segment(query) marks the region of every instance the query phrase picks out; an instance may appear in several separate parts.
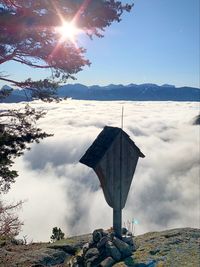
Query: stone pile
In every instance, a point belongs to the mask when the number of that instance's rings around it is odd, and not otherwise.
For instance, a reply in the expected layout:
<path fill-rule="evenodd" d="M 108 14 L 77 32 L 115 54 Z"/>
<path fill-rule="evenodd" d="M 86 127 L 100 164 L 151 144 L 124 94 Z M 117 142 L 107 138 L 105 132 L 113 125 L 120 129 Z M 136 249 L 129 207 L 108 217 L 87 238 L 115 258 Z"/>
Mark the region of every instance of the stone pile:
<path fill-rule="evenodd" d="M 117 238 L 113 232 L 105 231 L 102 229 L 95 230 L 92 235 L 92 240 L 84 245 L 81 252 L 78 256 L 74 257 L 72 262 L 68 265 L 74 267 L 94 267 L 98 266 L 105 267 L 109 267 L 119 261 L 132 255 L 135 250 L 135 246 L 134 246 L 132 233 L 128 232 L 124 227 L 122 230 L 122 238 Z"/>

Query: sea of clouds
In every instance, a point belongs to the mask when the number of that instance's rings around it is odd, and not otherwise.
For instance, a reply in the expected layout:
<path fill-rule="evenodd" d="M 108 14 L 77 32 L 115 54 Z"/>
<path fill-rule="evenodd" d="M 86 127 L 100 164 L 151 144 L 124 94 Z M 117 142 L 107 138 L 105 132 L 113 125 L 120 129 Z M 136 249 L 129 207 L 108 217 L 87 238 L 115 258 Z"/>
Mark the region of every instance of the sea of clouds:
<path fill-rule="evenodd" d="M 199 112 L 199 103 L 181 102 L 140 102 L 122 101 L 114 102 L 67 100 L 60 103 L 53 103 L 47 104 L 37 101 L 30 104 L 35 108 L 48 110 L 46 117 L 40 120 L 39 126 L 55 136 L 44 139 L 40 144 L 33 144 L 31 150 L 26 152 L 23 157 L 16 159 L 14 169 L 18 170 L 19 175 L 8 194 L 4 195 L 5 200 L 11 202 L 19 200 L 26 200 L 19 215 L 24 224 L 20 237 L 27 235 L 28 240 L 41 241 L 49 241 L 53 226 L 60 227 L 69 236 L 88 233 L 97 228 L 110 228 L 112 224 L 112 209 L 107 205 L 97 177 L 93 170 L 79 163 L 80 158 L 98 135 L 105 125 L 120 127 L 122 106 L 124 106 L 124 129 L 145 155 L 144 159 L 140 158 L 136 170 L 132 183 L 126 205 L 123 211 L 123 226 L 135 219 L 139 221 L 134 230 L 136 235 L 146 232 L 181 227 L 199 227 L 199 163 L 200 157 L 199 142 L 199 126 L 192 125 L 193 119 Z M 9 107 L 16 108 L 25 104 L 1 104 L 0 107 L 4 109 Z"/>

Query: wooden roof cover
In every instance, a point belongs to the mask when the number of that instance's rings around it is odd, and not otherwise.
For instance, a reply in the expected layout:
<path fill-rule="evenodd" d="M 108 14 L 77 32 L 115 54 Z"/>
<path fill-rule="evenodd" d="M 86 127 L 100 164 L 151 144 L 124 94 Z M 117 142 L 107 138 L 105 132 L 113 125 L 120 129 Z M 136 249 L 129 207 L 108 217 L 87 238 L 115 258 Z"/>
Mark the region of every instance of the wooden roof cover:
<path fill-rule="evenodd" d="M 85 153 L 80 160 L 80 162 L 88 166 L 88 167 L 95 168 L 98 164 L 104 155 L 120 132 L 126 137 L 130 144 L 133 148 L 138 154 L 138 156 L 144 158 L 145 156 L 135 144 L 129 137 L 122 129 L 117 127 L 105 126 L 104 128 L 97 137 L 93 143 L 88 149 Z"/>

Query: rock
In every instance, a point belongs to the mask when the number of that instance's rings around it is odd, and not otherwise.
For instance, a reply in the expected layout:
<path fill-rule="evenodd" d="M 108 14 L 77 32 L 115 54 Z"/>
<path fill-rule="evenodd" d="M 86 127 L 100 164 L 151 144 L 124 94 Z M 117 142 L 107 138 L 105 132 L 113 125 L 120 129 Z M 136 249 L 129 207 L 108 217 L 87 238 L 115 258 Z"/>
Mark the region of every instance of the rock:
<path fill-rule="evenodd" d="M 48 246 L 48 248 L 53 249 L 57 249 L 62 250 L 67 253 L 73 255 L 76 253 L 76 248 L 70 245 L 66 244 L 61 245 L 57 245 L 51 244 L 53 245 Z"/>
<path fill-rule="evenodd" d="M 86 261 L 86 267 L 94 267 L 99 266 L 100 261 L 98 255 L 96 255 L 90 258 Z"/>
<path fill-rule="evenodd" d="M 100 241 L 103 236 L 104 231 L 102 230 L 104 229 L 97 229 L 96 231 L 95 229 L 92 235 L 93 237 L 93 241 L 96 243 Z"/>
<path fill-rule="evenodd" d="M 126 235 L 132 237 L 133 236 L 132 232 L 128 231 Z"/>
<path fill-rule="evenodd" d="M 122 236 L 122 241 L 126 243 L 132 247 L 132 251 L 136 250 L 135 249 L 135 248 L 134 244 L 133 239 L 131 236 L 124 236 L 123 238 Z"/>
<path fill-rule="evenodd" d="M 39 263 L 45 265 L 51 265 L 60 264 L 64 262 L 66 258 L 66 253 L 64 251 L 58 250 L 52 250 L 52 252 L 48 251 L 47 250 L 47 255 L 44 255 L 44 257 L 40 259 Z"/>
<path fill-rule="evenodd" d="M 129 231 L 125 228 L 126 227 L 122 228 L 122 235 L 127 235 L 125 234 Z"/>
<path fill-rule="evenodd" d="M 101 267 L 109 267 L 113 266 L 113 265 L 115 262 L 112 257 L 107 257 L 107 258 L 103 260 L 100 264 Z"/>
<path fill-rule="evenodd" d="M 106 245 L 106 253 L 107 255 L 112 257 L 115 261 L 119 261 L 120 260 L 122 255 L 121 254 L 119 250 L 118 250 L 116 246 L 114 246 L 112 242 L 109 241 Z"/>
<path fill-rule="evenodd" d="M 67 258 L 70 258 L 70 255 L 61 250 L 57 249 L 56 250 L 47 248 L 42 248 L 44 249 L 37 250 L 32 252 L 26 253 L 26 260 L 28 260 L 28 259 L 36 265 L 40 265 L 49 266 L 63 263 Z M 24 259 L 21 259 L 19 266 L 23 266 L 22 262 L 23 264 Z"/>
<path fill-rule="evenodd" d="M 89 259 L 93 257 L 97 257 L 96 256 L 98 257 L 99 256 L 99 252 L 97 248 L 89 248 L 91 249 L 87 250 L 87 252 L 86 252 L 84 257 L 86 261 L 88 259 Z"/>
<path fill-rule="evenodd" d="M 129 257 L 131 254 L 132 256 L 132 251 L 130 246 L 126 243 L 116 237 L 114 237 L 113 240 L 113 244 L 117 247 L 120 252 L 122 256 L 122 258 Z"/>
<path fill-rule="evenodd" d="M 82 249 L 83 251 L 84 256 L 85 254 L 90 247 L 90 245 L 91 244 L 88 243 L 84 244 Z"/>
<path fill-rule="evenodd" d="M 97 244 L 97 248 L 101 248 L 105 246 L 108 241 L 109 240 L 107 236 L 103 236 L 99 242 Z"/>
<path fill-rule="evenodd" d="M 89 248 L 93 248 L 96 247 L 96 244 L 92 239 L 89 243 Z"/>
<path fill-rule="evenodd" d="M 78 255 L 76 258 L 76 260 L 78 264 L 83 263 L 83 257 L 82 257 Z"/>
<path fill-rule="evenodd" d="M 112 241 L 115 236 L 114 232 L 111 232 L 109 236 L 111 240 Z"/>

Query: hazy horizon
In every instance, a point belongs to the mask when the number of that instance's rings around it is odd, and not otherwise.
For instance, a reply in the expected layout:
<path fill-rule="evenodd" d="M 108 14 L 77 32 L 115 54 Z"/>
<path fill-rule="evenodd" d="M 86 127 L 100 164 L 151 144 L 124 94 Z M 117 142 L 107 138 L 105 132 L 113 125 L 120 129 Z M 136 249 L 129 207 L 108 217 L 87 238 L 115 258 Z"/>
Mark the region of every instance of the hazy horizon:
<path fill-rule="evenodd" d="M 155 83 L 151 82 L 141 83 L 135 83 L 134 81 L 129 83 L 118 83 L 118 84 L 110 82 L 111 83 L 104 84 L 98 83 L 100 84 L 92 84 L 82 83 L 78 82 L 78 80 L 73 81 L 75 82 L 70 81 L 72 82 L 60 84 L 61 87 L 67 85 L 71 85 L 80 84 L 89 87 L 98 86 L 102 87 L 106 87 L 111 85 L 115 85 L 117 86 L 119 85 L 128 86 L 133 84 L 138 86 L 141 85 L 150 85 L 165 86 L 172 86 L 178 88 L 185 87 L 189 87 L 193 88 L 200 89 L 200 85 L 199 83 L 198 87 L 192 87 L 186 84 L 187 85 L 180 86 L 176 86 L 176 85 L 169 82 L 163 83 Z M 4 86 L 8 86 L 14 89 L 19 89 L 11 85 L 5 84 L 0 85 L 3 87 Z"/>

